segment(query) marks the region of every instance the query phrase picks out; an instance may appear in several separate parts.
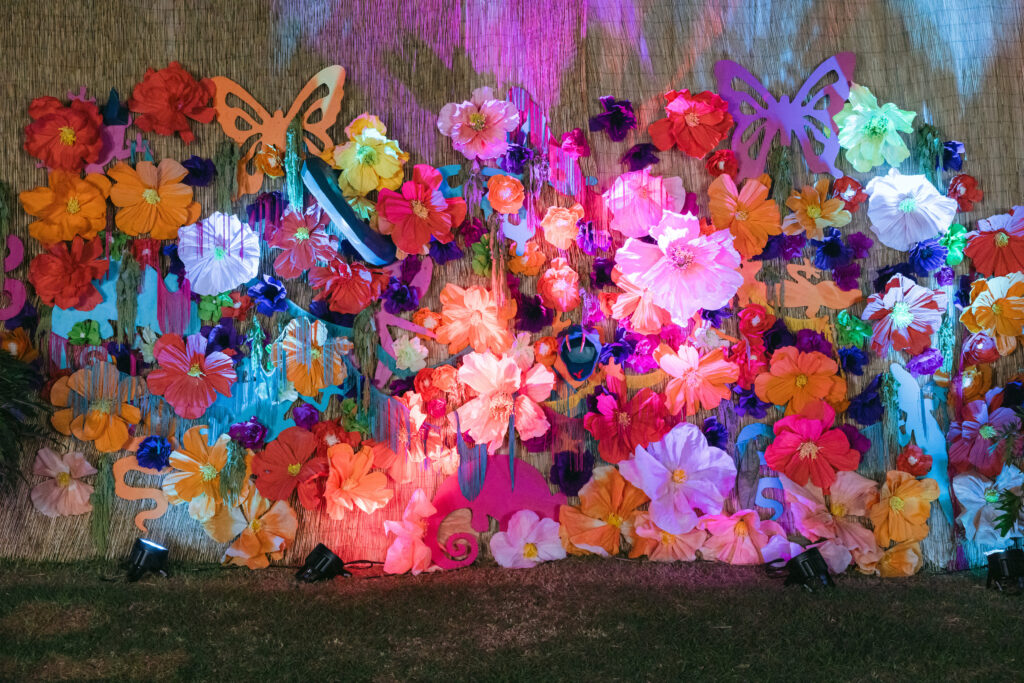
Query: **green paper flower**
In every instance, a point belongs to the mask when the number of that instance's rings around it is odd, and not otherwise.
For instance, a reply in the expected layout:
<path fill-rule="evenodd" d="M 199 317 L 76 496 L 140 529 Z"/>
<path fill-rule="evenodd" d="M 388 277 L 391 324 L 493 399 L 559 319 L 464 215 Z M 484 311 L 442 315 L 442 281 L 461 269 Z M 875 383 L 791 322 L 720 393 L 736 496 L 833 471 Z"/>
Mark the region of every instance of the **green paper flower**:
<path fill-rule="evenodd" d="M 491 274 L 492 263 L 489 249 L 483 240 L 471 245 L 472 259 L 472 270 L 477 275 L 485 277 Z"/>
<path fill-rule="evenodd" d="M 957 223 L 953 223 L 950 227 L 947 232 L 938 242 L 948 249 L 946 260 L 947 265 L 955 266 L 961 263 L 964 258 L 964 251 L 967 241 L 967 235 L 968 231 L 966 227 Z"/>
<path fill-rule="evenodd" d="M 913 131 L 912 123 L 916 116 L 915 112 L 902 110 L 890 103 L 879 106 L 877 100 L 868 88 L 855 84 L 851 88 L 849 100 L 834 118 L 839 130 L 839 143 L 846 151 L 846 157 L 857 172 L 866 172 L 886 162 L 891 166 L 896 166 L 910 155 L 907 145 L 899 133 L 909 133 Z"/>
<path fill-rule="evenodd" d="M 99 323 L 93 320 L 84 320 L 74 324 L 70 332 L 68 343 L 75 346 L 92 345 L 99 345 L 102 341 Z"/>
<path fill-rule="evenodd" d="M 228 293 L 223 293 L 216 295 L 203 295 L 200 300 L 198 307 L 199 318 L 204 322 L 208 321 L 217 322 L 222 318 L 222 307 L 233 307 L 233 301 Z"/>
<path fill-rule="evenodd" d="M 837 315 L 836 341 L 839 346 L 848 346 L 852 345 L 862 349 L 871 337 L 872 331 L 871 325 L 852 314 L 848 311 L 844 310 Z"/>

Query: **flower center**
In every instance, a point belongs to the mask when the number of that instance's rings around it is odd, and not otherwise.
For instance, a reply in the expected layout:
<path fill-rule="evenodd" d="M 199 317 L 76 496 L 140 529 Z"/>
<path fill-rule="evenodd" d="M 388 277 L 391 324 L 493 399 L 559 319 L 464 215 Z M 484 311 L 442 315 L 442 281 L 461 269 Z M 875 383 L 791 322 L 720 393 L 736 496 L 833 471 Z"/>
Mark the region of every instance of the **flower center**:
<path fill-rule="evenodd" d="M 302 466 L 300 463 L 291 463 L 287 468 L 288 474 L 293 477 L 297 476 L 301 470 Z"/>
<path fill-rule="evenodd" d="M 916 200 L 910 196 L 905 197 L 899 202 L 898 207 L 901 212 L 909 214 L 916 210 Z"/>
<path fill-rule="evenodd" d="M 795 387 L 802 388 L 808 384 L 808 378 L 806 374 L 800 373 L 795 378 Z"/>
<path fill-rule="evenodd" d="M 980 427 L 978 431 L 979 435 L 986 439 L 991 439 L 996 436 L 997 430 L 990 424 L 985 424 Z"/>
<path fill-rule="evenodd" d="M 102 398 L 90 403 L 89 408 L 90 412 L 97 412 L 109 415 L 113 409 L 113 400 L 108 398 Z"/>
<path fill-rule="evenodd" d="M 696 112 L 690 111 L 685 114 L 684 118 L 686 125 L 690 127 L 694 127 L 700 125 L 701 121 L 700 117 Z"/>
<path fill-rule="evenodd" d="M 1000 495 L 999 490 L 993 487 L 990 487 L 985 490 L 984 495 L 986 502 L 991 504 L 998 502 Z"/>
<path fill-rule="evenodd" d="M 366 165 L 372 165 L 376 163 L 377 157 L 377 151 L 372 146 L 366 145 L 358 145 L 356 149 L 356 157 L 359 163 Z"/>
<path fill-rule="evenodd" d="M 994 242 L 997 247 L 1002 248 L 1006 247 L 1009 242 L 1009 237 L 1006 232 L 1000 231 L 996 233 L 994 238 Z"/>
<path fill-rule="evenodd" d="M 214 258 L 218 260 L 223 260 L 226 255 L 226 249 L 222 246 L 217 246 L 214 250 Z"/>
<path fill-rule="evenodd" d="M 749 216 L 748 212 L 744 210 L 738 210 L 735 214 L 735 219 L 739 221 L 744 221 L 748 220 Z"/>
<path fill-rule="evenodd" d="M 536 545 L 528 542 L 524 545 L 523 550 L 523 557 L 527 559 L 535 559 L 538 555 L 538 551 Z"/>
<path fill-rule="evenodd" d="M 72 215 L 77 214 L 81 210 L 81 206 L 78 197 L 72 197 L 68 199 L 66 206 L 66 212 Z"/>
<path fill-rule="evenodd" d="M 815 204 L 810 206 L 806 207 L 806 213 L 809 218 L 813 219 L 817 219 L 821 217 L 822 213 L 821 208 Z"/>
<path fill-rule="evenodd" d="M 490 413 L 492 418 L 500 422 L 504 422 L 508 420 L 513 408 L 514 402 L 511 394 L 503 392 L 493 395 L 490 404 Z"/>
<path fill-rule="evenodd" d="M 663 545 L 667 545 L 673 542 L 673 536 L 667 532 L 661 530 L 660 537 L 660 543 Z"/>
<path fill-rule="evenodd" d="M 677 469 L 672 472 L 671 478 L 674 483 L 679 484 L 686 482 L 687 478 L 687 472 L 683 469 Z"/>
<path fill-rule="evenodd" d="M 885 135 L 888 131 L 890 126 L 890 122 L 888 118 L 881 114 L 875 114 L 869 119 L 864 128 L 867 135 L 878 137 Z"/>
<path fill-rule="evenodd" d="M 801 460 L 808 459 L 816 459 L 820 448 L 817 444 L 812 441 L 806 441 L 799 446 L 798 453 Z"/>
<path fill-rule="evenodd" d="M 62 488 L 68 487 L 71 481 L 71 475 L 67 472 L 59 472 L 56 476 L 56 481 L 58 485 Z"/>
<path fill-rule="evenodd" d="M 484 129 L 487 123 L 486 116 L 479 112 L 474 112 L 468 116 L 470 126 L 473 130 L 480 131 Z"/>
<path fill-rule="evenodd" d="M 157 190 L 152 188 L 148 188 L 142 192 L 142 196 L 145 201 L 150 204 L 155 204 L 159 203 L 161 199 Z"/>
<path fill-rule="evenodd" d="M 749 536 L 749 529 L 748 525 L 746 521 L 741 519 L 736 524 L 734 528 L 734 534 L 737 536 L 744 537 Z"/>
<path fill-rule="evenodd" d="M 217 469 L 212 465 L 207 463 L 200 466 L 199 470 L 202 476 L 202 480 L 205 482 L 211 481 L 217 477 L 219 473 Z"/>
<path fill-rule="evenodd" d="M 615 415 L 617 424 L 622 428 L 628 427 L 631 423 L 631 418 L 630 414 L 626 411 L 616 411 Z"/>
<path fill-rule="evenodd" d="M 890 315 L 892 321 L 895 326 L 900 329 L 904 329 L 910 325 L 914 320 L 914 315 L 907 303 L 903 302 L 896 302 L 893 306 Z"/>
<path fill-rule="evenodd" d="M 199 363 L 193 363 L 187 372 L 188 376 L 195 378 L 201 377 L 205 376 L 203 370 Z"/>
<path fill-rule="evenodd" d="M 694 261 L 694 256 L 693 251 L 683 246 L 671 245 L 668 249 L 667 256 L 678 270 L 683 271 L 687 270 Z"/>
<path fill-rule="evenodd" d="M 259 533 L 264 526 L 261 520 L 257 518 L 252 520 L 249 525 L 251 529 L 254 533 Z"/>
<path fill-rule="evenodd" d="M 76 134 L 73 128 L 66 126 L 62 126 L 59 130 L 59 139 L 62 144 L 66 146 L 72 146 L 76 141 Z"/>
<path fill-rule="evenodd" d="M 427 208 L 420 200 L 413 200 L 411 203 L 411 207 L 413 212 L 418 218 L 422 219 L 426 219 L 430 213 Z"/>
<path fill-rule="evenodd" d="M 612 513 L 607 517 L 606 522 L 610 525 L 616 527 L 620 527 L 624 520 L 623 521 L 622 517 L 615 513 Z"/>
<path fill-rule="evenodd" d="M 839 518 L 846 516 L 846 506 L 840 503 L 834 502 L 830 506 L 830 511 L 833 516 Z"/>
<path fill-rule="evenodd" d="M 295 240 L 302 241 L 310 239 L 310 233 L 308 229 L 304 227 L 296 229 L 295 236 Z"/>
<path fill-rule="evenodd" d="M 894 511 L 899 512 L 904 509 L 904 502 L 902 498 L 895 496 L 889 497 L 889 507 Z"/>

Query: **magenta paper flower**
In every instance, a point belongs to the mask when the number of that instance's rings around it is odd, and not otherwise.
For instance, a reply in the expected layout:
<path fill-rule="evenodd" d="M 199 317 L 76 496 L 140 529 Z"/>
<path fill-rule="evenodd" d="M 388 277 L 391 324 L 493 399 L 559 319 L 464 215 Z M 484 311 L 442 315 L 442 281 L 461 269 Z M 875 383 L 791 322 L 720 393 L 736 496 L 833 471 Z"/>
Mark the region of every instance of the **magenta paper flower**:
<path fill-rule="evenodd" d="M 491 87 L 482 87 L 474 90 L 471 101 L 446 104 L 440 111 L 437 123 L 438 129 L 443 135 L 451 137 L 455 148 L 470 160 L 479 159 L 493 159 L 505 153 L 508 147 L 507 134 L 519 126 L 519 112 L 511 102 L 494 99 Z"/>
<path fill-rule="evenodd" d="M 1008 431 L 1019 429 L 1020 420 L 1010 408 L 1002 407 L 1002 389 L 994 388 L 987 392 L 984 398 L 973 401 L 963 407 L 960 421 L 951 423 L 947 437 L 949 444 L 949 464 L 956 472 L 961 473 L 973 467 L 986 477 L 993 478 L 997 477 L 1003 469 L 1005 442 L 994 448 L 999 437 Z"/>
<path fill-rule="evenodd" d="M 820 417 L 810 417 L 798 413 L 784 417 L 773 425 L 775 438 L 765 451 L 764 458 L 769 467 L 785 475 L 799 485 L 806 485 L 809 481 L 827 492 L 836 479 L 837 472 L 855 470 L 860 462 L 860 452 L 850 445 L 848 438 L 842 429 L 834 428 L 835 412 L 827 403 L 822 402 Z"/>
<path fill-rule="evenodd" d="M 697 507 L 704 513 L 720 513 L 725 499 L 734 486 L 737 471 L 732 457 L 723 450 L 709 446 L 705 436 L 697 426 L 684 422 L 677 425 L 660 440 L 645 447 L 637 446 L 633 458 L 619 463 L 619 471 L 625 479 L 640 489 L 651 498 L 650 517 L 658 527 L 672 534 L 683 534 L 694 529 L 698 521 Z"/>
<path fill-rule="evenodd" d="M 315 204 L 302 213 L 290 210 L 284 215 L 280 227 L 268 241 L 269 246 L 284 250 L 276 258 L 274 264 L 275 273 L 281 278 L 286 279 L 296 278 L 320 262 L 328 262 L 338 254 L 337 238 L 326 231 L 331 219 Z"/>
<path fill-rule="evenodd" d="M 660 221 L 650 232 L 657 242 L 653 245 L 631 237 L 616 254 L 616 264 L 624 277 L 640 287 L 648 287 L 658 305 L 668 311 L 674 323 L 684 327 L 699 309 L 717 310 L 728 304 L 744 281 L 739 271 L 740 257 L 733 245 L 733 235 L 726 229 L 702 236 L 697 218 L 691 215 L 664 211 Z"/>
<path fill-rule="evenodd" d="M 184 339 L 178 334 L 165 334 L 154 345 L 153 354 L 158 367 L 148 375 L 147 382 L 150 392 L 155 395 L 163 396 L 179 416 L 189 419 L 198 419 L 213 404 L 218 393 L 227 396 L 231 396 L 231 387 L 237 378 L 231 358 L 220 351 L 206 352 L 207 339 L 197 333 Z"/>
<path fill-rule="evenodd" d="M 427 570 L 431 565 L 431 552 L 422 539 L 426 530 L 426 519 L 438 512 L 428 498 L 424 490 L 416 488 L 404 511 L 401 521 L 384 521 L 385 533 L 395 536 L 388 549 L 384 565 L 384 573 L 399 574 L 410 572 L 415 575 Z"/>
<path fill-rule="evenodd" d="M 252 229 L 233 215 L 216 212 L 205 219 L 179 229 L 177 254 L 185 267 L 186 275 L 191 285 L 191 291 L 201 295 L 215 295 L 229 291 L 253 279 L 258 274 L 260 259 L 260 240 Z"/>
<path fill-rule="evenodd" d="M 541 518 L 532 510 L 521 510 L 512 515 L 508 523 L 506 531 L 495 533 L 490 542 L 491 553 L 498 564 L 507 568 L 531 568 L 542 562 L 566 558 L 566 554 L 559 535 L 560 524 L 553 519 Z"/>
<path fill-rule="evenodd" d="M 84 514 L 92 510 L 90 499 L 94 487 L 78 480 L 83 477 L 96 474 L 97 470 L 86 461 L 81 452 L 70 452 L 62 456 L 47 448 L 43 448 L 38 451 L 33 467 L 33 474 L 48 479 L 32 488 L 30 496 L 34 506 L 40 512 L 49 517 Z"/>
<path fill-rule="evenodd" d="M 931 346 L 931 335 L 940 327 L 947 303 L 946 293 L 940 290 L 932 290 L 918 285 L 912 280 L 900 274 L 896 274 L 888 282 L 883 292 L 871 295 L 861 317 L 865 320 L 874 322 L 871 346 L 874 352 L 884 355 L 890 347 L 916 355 L 920 354 Z"/>
<path fill-rule="evenodd" d="M 624 173 L 616 178 L 611 187 L 604 192 L 605 206 L 614 214 L 609 226 L 625 236 L 637 238 L 648 235 L 651 229 L 660 222 L 664 210 L 680 213 L 685 203 L 686 194 L 681 178 L 654 176 L 646 168 L 640 171 Z"/>
<path fill-rule="evenodd" d="M 705 560 L 716 560 L 732 564 L 745 565 L 763 563 L 762 550 L 773 536 L 786 534 L 778 523 L 771 521 L 761 521 L 756 510 L 742 509 L 731 515 L 708 515 L 700 519 L 698 527 L 711 533 L 700 552 Z"/>
<path fill-rule="evenodd" d="M 872 230 L 883 244 L 899 251 L 907 251 L 915 244 L 943 233 L 949 228 L 957 211 L 957 201 L 939 193 L 924 175 L 901 175 L 897 169 L 891 169 L 887 175 L 872 178 L 865 188 L 870 198 L 867 212 Z"/>

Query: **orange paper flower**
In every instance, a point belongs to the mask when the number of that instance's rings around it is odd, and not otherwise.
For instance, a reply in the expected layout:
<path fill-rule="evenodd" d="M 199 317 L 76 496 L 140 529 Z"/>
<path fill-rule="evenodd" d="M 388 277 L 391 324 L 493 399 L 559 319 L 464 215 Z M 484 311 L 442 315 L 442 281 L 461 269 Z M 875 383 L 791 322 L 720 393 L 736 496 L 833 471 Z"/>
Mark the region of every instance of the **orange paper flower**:
<path fill-rule="evenodd" d="M 617 555 L 620 551 L 622 538 L 632 545 L 634 538 L 634 526 L 639 514 L 638 508 L 649 500 L 646 494 L 623 478 L 616 468 L 608 466 L 596 468 L 591 479 L 580 491 L 580 508 L 562 505 L 559 514 L 561 535 L 568 552 L 576 555 L 592 553 L 604 556 Z"/>
<path fill-rule="evenodd" d="M 552 206 L 548 208 L 541 222 L 545 239 L 552 245 L 558 249 L 565 250 L 575 243 L 578 232 L 577 222 L 583 218 L 584 214 L 583 207 L 578 203 L 570 208 Z"/>
<path fill-rule="evenodd" d="M 213 517 L 222 501 L 220 489 L 220 474 L 227 462 L 227 449 L 231 438 L 226 434 L 221 434 L 211 447 L 207 439 L 209 428 L 203 425 L 189 429 L 184 435 L 181 446 L 170 455 L 170 465 L 174 470 L 165 476 L 161 487 L 172 503 L 189 502 L 189 515 L 203 524 Z"/>
<path fill-rule="evenodd" d="M 39 187 L 19 194 L 19 199 L 26 213 L 39 219 L 29 224 L 29 234 L 46 246 L 62 241 L 69 241 L 78 235 L 89 241 L 106 227 L 106 199 L 110 192 L 111 183 L 103 174 L 88 174 L 84 179 L 64 171 L 53 171 L 48 175 L 48 187 Z"/>
<path fill-rule="evenodd" d="M 801 413 L 808 404 L 823 399 L 834 406 L 846 400 L 846 381 L 837 375 L 838 367 L 835 361 L 819 352 L 802 352 L 793 347 L 782 347 L 772 355 L 768 373 L 761 373 L 755 380 L 755 393 L 761 400 L 777 405 L 787 405 L 786 414 Z"/>
<path fill-rule="evenodd" d="M 293 383 L 297 392 L 304 396 L 316 397 L 324 387 L 341 384 L 347 376 L 347 370 L 343 358 L 349 345 L 348 339 L 342 338 L 329 339 L 327 327 L 323 321 L 298 318 L 289 322 L 283 333 L 279 344 L 275 344 L 270 355 L 275 364 L 285 364 L 287 380 Z"/>
<path fill-rule="evenodd" d="M 994 337 L 999 354 L 1005 357 L 1017 347 L 1017 339 L 1024 329 L 1024 273 L 1011 273 L 1010 275 L 977 280 L 972 283 L 971 292 L 971 305 L 962 312 L 959 320 L 973 333 L 981 332 Z"/>
<path fill-rule="evenodd" d="M 518 213 L 524 203 L 524 189 L 522 183 L 514 177 L 503 175 L 494 175 L 488 179 L 488 192 L 487 197 L 493 210 L 502 214 L 511 214 Z"/>
<path fill-rule="evenodd" d="M 672 377 L 665 388 L 666 404 L 672 415 L 679 415 L 683 410 L 688 418 L 698 411 L 716 408 L 723 399 L 729 398 L 731 392 L 729 385 L 737 381 L 739 374 L 738 366 L 724 359 L 723 348 L 717 348 L 702 357 L 693 346 L 683 345 L 675 352 L 663 344 L 655 351 L 655 359 L 663 370 Z"/>
<path fill-rule="evenodd" d="M 245 566 L 251 569 L 266 568 L 271 560 L 282 559 L 285 550 L 294 540 L 298 524 L 295 512 L 285 500 L 273 502 L 261 496 L 254 488 L 250 488 L 247 496 L 234 508 L 221 507 L 213 517 L 204 523 L 204 528 L 213 539 L 221 543 L 232 542 L 223 555 L 222 564 Z"/>
<path fill-rule="evenodd" d="M 824 239 L 824 228 L 831 226 L 840 227 L 847 225 L 852 217 L 849 211 L 845 209 L 845 202 L 839 197 L 827 199 L 829 191 L 829 180 L 825 178 L 817 182 L 814 187 L 805 185 L 800 192 L 794 189 L 785 204 L 793 213 L 786 217 L 781 227 L 786 234 L 795 234 L 805 231 L 809 239 Z"/>
<path fill-rule="evenodd" d="M 535 276 L 539 274 L 546 261 L 546 256 L 536 241 L 531 240 L 526 243 L 524 254 L 520 256 L 516 252 L 516 244 L 510 245 L 510 258 L 507 263 L 510 272 L 523 276 Z"/>
<path fill-rule="evenodd" d="M 122 374 L 114 365 L 103 362 L 79 370 L 70 376 L 59 378 L 50 391 L 50 402 L 59 409 L 51 417 L 51 423 L 56 430 L 65 435 L 73 435 L 79 440 L 93 442 L 98 451 L 108 453 L 119 451 L 127 447 L 131 440 L 130 427 L 139 423 L 141 416 L 141 410 L 130 402 L 142 397 L 144 393 L 143 379 Z M 78 406 L 85 406 L 84 412 L 80 412 Z"/>
<path fill-rule="evenodd" d="M 719 229 L 729 229 L 735 238 L 734 246 L 744 258 L 749 259 L 762 252 L 770 237 L 781 233 L 780 214 L 775 202 L 767 198 L 769 188 L 757 180 L 749 179 L 744 183 L 742 191 L 738 191 L 735 184 L 730 176 L 724 174 L 717 177 L 711 184 L 709 191 L 709 206 L 713 224 Z"/>
<path fill-rule="evenodd" d="M 507 329 L 509 321 L 515 316 L 516 303 L 510 300 L 506 305 L 500 308 L 489 291 L 480 286 L 472 286 L 465 289 L 448 282 L 440 294 L 443 323 L 437 333 L 437 342 L 448 345 L 450 353 L 457 353 L 468 345 L 478 352 L 489 350 L 499 356 L 511 346 L 513 339 L 511 332 Z"/>
<path fill-rule="evenodd" d="M 340 443 L 328 448 L 330 470 L 325 490 L 325 499 L 329 515 L 334 519 L 342 519 L 346 512 L 350 512 L 357 508 L 369 514 L 385 506 L 393 496 L 393 490 L 386 488 L 387 478 L 383 472 L 370 472 L 374 458 L 373 450 L 365 446 L 355 453 L 349 444 Z"/>
<path fill-rule="evenodd" d="M 918 541 L 923 540 L 928 534 L 928 521 L 931 511 L 931 502 L 939 497 L 938 483 L 931 479 L 917 479 L 909 473 L 894 470 L 887 473 L 885 484 L 881 488 L 878 502 L 873 505 L 868 512 L 874 526 L 876 540 L 881 547 L 887 547 L 891 542 Z"/>
<path fill-rule="evenodd" d="M 123 232 L 132 236 L 147 234 L 156 239 L 177 239 L 179 227 L 197 222 L 200 215 L 200 205 L 193 201 L 193 189 L 180 181 L 189 173 L 180 163 L 171 159 L 163 159 L 157 167 L 149 161 L 140 161 L 134 169 L 122 161 L 108 171 L 108 175 L 116 182 L 110 193 L 111 201 L 120 208 L 115 219 L 117 227 Z"/>
<path fill-rule="evenodd" d="M 579 283 L 579 277 L 569 264 L 568 260 L 562 257 L 555 257 L 551 262 L 550 266 L 539 279 L 537 285 L 537 291 L 545 305 L 561 312 L 567 312 L 576 308 L 580 304 Z"/>

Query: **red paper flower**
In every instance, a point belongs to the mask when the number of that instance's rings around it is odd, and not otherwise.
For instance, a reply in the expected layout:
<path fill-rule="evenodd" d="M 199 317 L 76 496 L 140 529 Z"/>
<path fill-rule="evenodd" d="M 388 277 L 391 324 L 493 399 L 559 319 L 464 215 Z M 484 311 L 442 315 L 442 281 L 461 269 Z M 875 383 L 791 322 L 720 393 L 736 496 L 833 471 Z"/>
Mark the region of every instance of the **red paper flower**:
<path fill-rule="evenodd" d="M 292 427 L 285 430 L 261 452 L 254 456 L 251 469 L 256 476 L 256 486 L 262 496 L 270 500 L 287 500 L 298 487 L 301 504 L 308 509 L 314 509 L 319 503 L 316 481 L 321 473 L 325 479 L 328 469 L 327 459 L 314 457 L 317 449 L 317 439 L 314 434 L 300 427 Z"/>
<path fill-rule="evenodd" d="M 103 297 L 92 281 L 106 276 L 110 262 L 102 257 L 103 247 L 101 240 L 84 241 L 80 236 L 76 236 L 70 247 L 65 241 L 54 244 L 45 252 L 35 257 L 30 265 L 28 278 L 44 304 L 65 309 L 71 308 L 81 311 L 90 311 L 103 301 Z"/>
<path fill-rule="evenodd" d="M 318 261 L 330 261 L 337 253 L 337 238 L 327 232 L 327 227 L 330 222 L 329 216 L 317 207 L 311 207 L 304 213 L 289 210 L 283 217 L 280 227 L 268 241 L 270 246 L 283 249 L 274 262 L 274 268 L 277 275 L 285 280 L 299 277 L 303 272 L 315 266 Z"/>
<path fill-rule="evenodd" d="M 346 430 L 335 420 L 324 420 L 313 426 L 313 433 L 317 440 L 316 452 L 318 458 L 327 458 L 327 453 L 329 448 L 339 443 L 346 443 L 354 449 L 358 449 L 363 441 L 360 432 Z"/>
<path fill-rule="evenodd" d="M 207 78 L 198 81 L 175 61 L 160 70 L 148 69 L 143 80 L 135 86 L 127 104 L 130 110 L 138 114 L 134 120 L 135 125 L 144 131 L 154 132 L 161 135 L 172 135 L 177 132 L 185 143 L 190 143 L 194 138 L 188 119 L 192 119 L 203 123 L 212 123 L 217 112 L 209 104 L 216 90 L 213 81 Z"/>
<path fill-rule="evenodd" d="M 325 289 L 314 297 L 318 300 L 326 300 L 330 309 L 336 313 L 347 314 L 354 314 L 358 313 L 379 297 L 389 278 L 380 271 L 370 269 L 358 262 L 349 264 L 338 257 L 324 266 L 313 267 L 309 272 L 309 281 L 312 286 Z"/>
<path fill-rule="evenodd" d="M 714 177 L 725 174 L 735 178 L 739 170 L 738 162 L 734 152 L 728 149 L 724 149 L 716 151 L 707 158 L 705 162 L 706 171 Z"/>
<path fill-rule="evenodd" d="M 932 457 L 924 453 L 920 447 L 915 444 L 909 444 L 903 448 L 898 457 L 897 462 L 897 469 L 904 472 L 911 474 L 916 477 L 920 477 L 925 475 L 930 471 L 932 464 Z"/>
<path fill-rule="evenodd" d="M 584 427 L 598 442 L 599 455 L 607 462 L 614 464 L 631 457 L 637 446 L 645 446 L 661 439 L 670 428 L 668 416 L 662 397 L 648 388 L 643 388 L 631 399 L 627 399 L 628 394 L 621 374 L 613 374 L 609 371 L 607 380 L 608 392 L 597 397 L 597 411 L 588 413 L 584 417 Z"/>
<path fill-rule="evenodd" d="M 998 214 L 978 221 L 976 229 L 968 234 L 964 254 L 971 259 L 975 270 L 988 277 L 997 276 L 1006 276 L 1012 273 L 1024 271 L 1024 210 L 1011 214 Z"/>
<path fill-rule="evenodd" d="M 844 176 L 836 181 L 833 186 L 833 197 L 837 197 L 843 200 L 847 211 L 853 213 L 857 211 L 860 205 L 868 199 L 868 195 L 864 192 L 861 184 L 856 180 L 848 176 Z"/>
<path fill-rule="evenodd" d="M 978 181 L 973 177 L 967 174 L 958 174 L 952 178 L 947 192 L 947 196 L 956 200 L 958 205 L 958 210 L 964 212 L 970 211 L 974 208 L 974 203 L 982 200 L 984 195 L 982 190 L 978 188 Z"/>
<path fill-rule="evenodd" d="M 148 375 L 147 382 L 150 393 L 164 397 L 171 404 L 177 414 L 187 419 L 196 419 L 202 416 L 216 398 L 217 393 L 227 396 L 231 396 L 231 387 L 237 378 L 231 358 L 222 352 L 216 351 L 206 353 L 207 339 L 197 333 L 184 339 L 178 334 L 165 334 L 154 345 L 153 354 L 159 366 Z"/>
<path fill-rule="evenodd" d="M 462 223 L 466 216 L 466 204 L 462 198 L 445 198 L 441 191 L 442 175 L 430 165 L 418 164 L 413 169 L 413 179 L 402 184 L 401 193 L 385 188 L 380 190 L 377 204 L 378 226 L 382 233 L 391 235 L 398 248 L 409 254 L 424 254 L 432 236 L 442 243 L 450 243 L 453 238 L 452 229 Z"/>
<path fill-rule="evenodd" d="M 794 414 L 779 420 L 773 427 L 775 438 L 765 451 L 765 461 L 768 466 L 783 474 L 798 485 L 805 486 L 809 481 L 827 493 L 835 480 L 837 471 L 851 471 L 856 469 L 860 461 L 860 452 L 851 447 L 846 434 L 840 429 L 833 428 L 835 414 L 832 408 L 821 402 L 821 419 Z"/>
<path fill-rule="evenodd" d="M 88 164 L 98 160 L 103 144 L 101 133 L 102 118 L 95 104 L 74 100 L 67 107 L 54 97 L 40 97 L 31 102 L 28 112 L 33 122 L 24 128 L 25 136 L 23 147 L 29 154 L 43 162 L 50 169 L 79 172 Z"/>
<path fill-rule="evenodd" d="M 714 92 L 706 91 L 691 95 L 688 89 L 665 93 L 667 118 L 656 121 L 650 125 L 648 130 L 654 144 L 663 151 L 675 146 L 688 155 L 700 159 L 706 155 L 726 137 L 733 124 L 733 118 L 728 112 L 728 104 Z"/>

